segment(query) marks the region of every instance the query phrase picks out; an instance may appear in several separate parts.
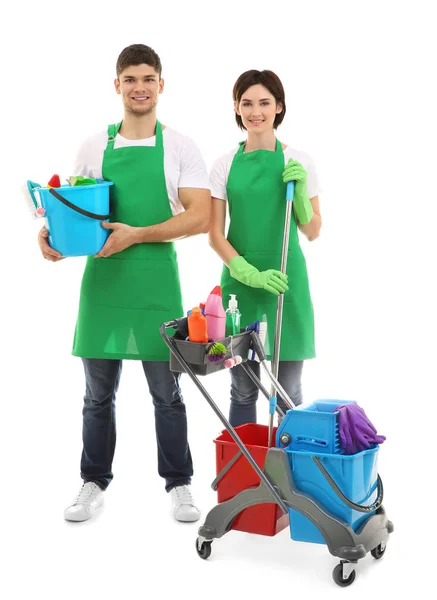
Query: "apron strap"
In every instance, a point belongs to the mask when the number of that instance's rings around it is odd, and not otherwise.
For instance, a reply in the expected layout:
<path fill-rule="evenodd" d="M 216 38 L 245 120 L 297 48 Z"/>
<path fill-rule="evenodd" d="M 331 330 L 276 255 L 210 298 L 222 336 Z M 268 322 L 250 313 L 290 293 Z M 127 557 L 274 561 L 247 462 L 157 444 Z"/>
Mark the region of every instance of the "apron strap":
<path fill-rule="evenodd" d="M 108 126 L 107 132 L 108 136 L 108 140 L 106 149 L 113 150 L 114 148 L 114 142 L 116 135 L 117 135 L 122 123 L 122 120 L 117 124 L 112 124 Z M 159 121 L 156 121 L 156 147 L 163 148 L 163 138 L 162 127 Z"/>
<path fill-rule="evenodd" d="M 156 144 L 155 144 L 157 148 L 163 148 L 163 137 L 162 126 L 161 124 L 157 119 L 156 124 Z"/>
<path fill-rule="evenodd" d="M 114 150 L 114 141 L 117 134 L 121 126 L 122 122 L 121 120 L 118 124 L 112 124 L 108 126 L 108 131 L 107 129 L 108 137 L 108 141 L 106 149 Z"/>
<path fill-rule="evenodd" d="M 245 152 L 244 151 L 246 142 L 245 140 L 240 142 L 239 143 L 239 147 L 237 151 L 237 154 L 241 154 Z"/>
<path fill-rule="evenodd" d="M 240 154 L 244 153 L 245 148 L 246 140 L 239 142 L 239 147 L 237 151 L 237 154 Z M 278 152 L 283 153 L 282 145 L 278 139 L 276 137 L 276 143 L 275 152 Z"/>

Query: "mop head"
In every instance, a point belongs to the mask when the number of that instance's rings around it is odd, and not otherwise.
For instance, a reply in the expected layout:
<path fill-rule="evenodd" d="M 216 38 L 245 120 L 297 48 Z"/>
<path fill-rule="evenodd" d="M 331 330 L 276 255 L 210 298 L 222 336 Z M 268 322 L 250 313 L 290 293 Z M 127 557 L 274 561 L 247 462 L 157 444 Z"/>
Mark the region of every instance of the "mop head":
<path fill-rule="evenodd" d="M 207 361 L 215 363 L 221 362 L 224 360 L 226 353 L 226 348 L 221 342 L 215 342 L 209 349 L 207 355 Z"/>
<path fill-rule="evenodd" d="M 378 435 L 375 427 L 368 418 L 363 409 L 354 402 L 343 404 L 336 407 L 334 411 L 339 411 L 338 420 L 338 426 L 340 442 L 340 446 L 345 454 L 354 454 L 370 448 L 385 441 L 385 436 Z"/>

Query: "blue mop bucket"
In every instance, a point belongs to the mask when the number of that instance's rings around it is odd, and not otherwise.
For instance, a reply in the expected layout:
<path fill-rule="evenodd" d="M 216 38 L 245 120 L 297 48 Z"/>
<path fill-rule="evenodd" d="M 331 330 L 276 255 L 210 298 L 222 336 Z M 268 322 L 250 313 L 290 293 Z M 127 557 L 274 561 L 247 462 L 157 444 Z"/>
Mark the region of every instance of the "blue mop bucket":
<path fill-rule="evenodd" d="M 377 457 L 379 446 L 352 455 L 328 454 L 315 454 L 310 452 L 286 450 L 289 460 L 294 481 L 297 489 L 310 495 L 320 503 L 322 507 L 347 523 L 356 532 L 363 523 L 381 506 L 383 493 L 382 484 L 377 472 Z M 290 536 L 293 540 L 316 543 L 326 543 L 319 529 L 306 517 L 294 509 L 289 509 Z"/>
<path fill-rule="evenodd" d="M 289 437 L 290 442 L 284 449 L 287 454 L 296 488 L 300 491 L 309 494 L 326 509 L 349 524 L 355 531 L 374 513 L 382 502 L 382 484 L 377 473 L 377 457 L 379 446 L 351 455 L 345 455 L 339 445 L 338 418 L 339 412 L 334 409 L 339 405 L 357 402 L 334 399 L 320 399 L 308 405 L 301 405 L 287 412 L 276 434 L 276 445 L 282 448 L 281 436 L 285 435 Z M 318 528 L 305 516 L 294 509 L 289 509 L 290 537 L 295 540 L 316 543 L 326 543 Z"/>
<path fill-rule="evenodd" d="M 82 186 L 63 185 L 59 188 L 48 188 L 42 187 L 30 181 L 26 182 L 36 209 L 38 204 L 34 194 L 35 192 L 39 195 L 41 207 L 45 210 L 46 226 L 49 232 L 49 243 L 52 248 L 59 252 L 65 257 L 93 255 L 101 251 L 110 232 L 101 226 L 101 221 L 108 221 L 110 216 L 110 197 L 109 188 L 114 182 L 99 180 L 97 184 Z"/>

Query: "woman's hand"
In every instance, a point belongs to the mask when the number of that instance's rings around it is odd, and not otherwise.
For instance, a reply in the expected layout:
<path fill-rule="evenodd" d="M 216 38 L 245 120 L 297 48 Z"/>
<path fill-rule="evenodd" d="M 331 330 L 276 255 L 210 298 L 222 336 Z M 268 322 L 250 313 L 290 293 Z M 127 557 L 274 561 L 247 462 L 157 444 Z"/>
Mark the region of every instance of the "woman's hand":
<path fill-rule="evenodd" d="M 255 267 L 249 263 L 241 256 L 235 256 L 230 260 L 229 265 L 230 273 L 233 278 L 250 287 L 257 288 L 261 288 L 277 296 L 289 289 L 287 284 L 288 280 L 288 276 L 279 271 L 273 269 L 269 269 L 261 272 Z"/>
<path fill-rule="evenodd" d="M 293 204 L 296 216 L 301 224 L 306 224 L 311 221 L 313 214 L 313 208 L 307 193 L 307 172 L 299 162 L 290 158 L 282 175 L 284 183 L 291 181 L 295 181 L 295 187 L 294 191 Z"/>

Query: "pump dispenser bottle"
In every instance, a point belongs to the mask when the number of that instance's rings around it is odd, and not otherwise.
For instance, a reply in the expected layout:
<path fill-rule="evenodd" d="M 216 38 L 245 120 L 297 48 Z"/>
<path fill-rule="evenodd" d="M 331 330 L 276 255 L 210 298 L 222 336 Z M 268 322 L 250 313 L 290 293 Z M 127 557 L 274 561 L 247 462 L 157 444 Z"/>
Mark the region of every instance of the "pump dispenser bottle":
<path fill-rule="evenodd" d="M 241 314 L 238 308 L 238 302 L 235 294 L 230 294 L 230 299 L 228 303 L 228 307 L 226 311 L 226 336 L 235 335 L 240 333 L 240 322 Z"/>

